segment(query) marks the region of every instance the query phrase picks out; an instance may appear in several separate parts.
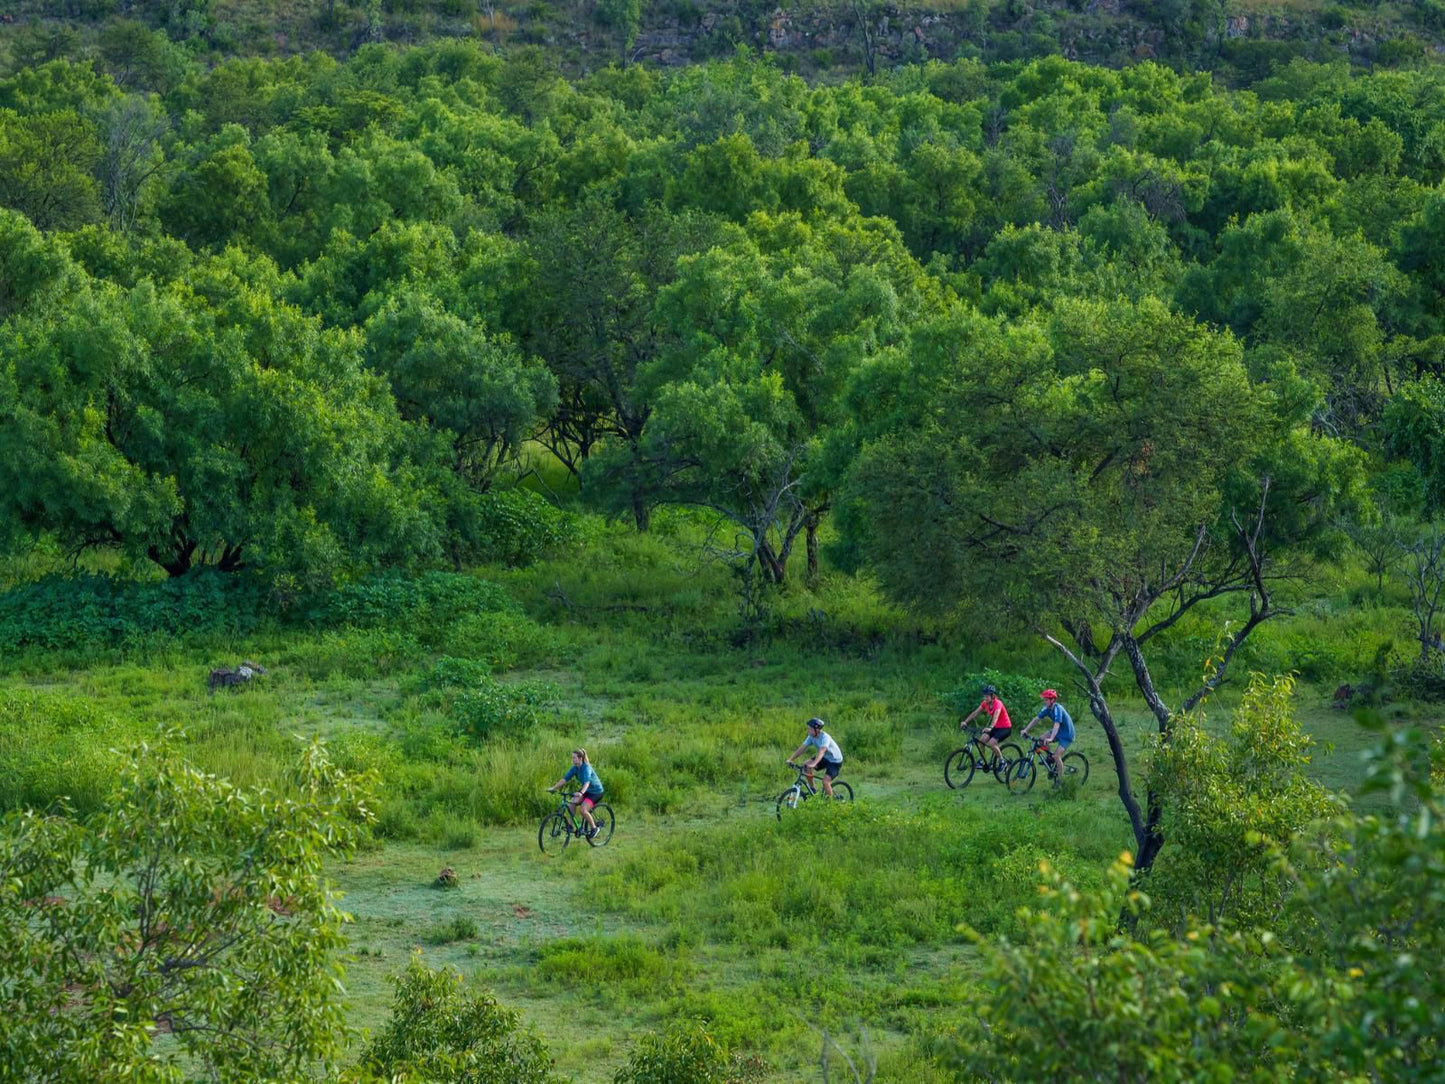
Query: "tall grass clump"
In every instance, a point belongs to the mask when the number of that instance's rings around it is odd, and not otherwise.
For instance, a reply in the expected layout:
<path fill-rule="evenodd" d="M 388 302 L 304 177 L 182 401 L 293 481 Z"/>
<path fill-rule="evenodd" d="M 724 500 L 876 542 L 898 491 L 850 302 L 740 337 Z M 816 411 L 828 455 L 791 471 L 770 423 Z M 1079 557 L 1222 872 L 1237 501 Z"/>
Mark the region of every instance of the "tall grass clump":
<path fill-rule="evenodd" d="M 83 816 L 102 807 L 113 785 L 118 757 L 115 749 L 140 737 L 141 728 L 101 710 L 91 700 L 59 694 L 8 689 L 0 691 L 0 802 L 0 812 L 24 808 L 43 809 L 61 801 Z"/>

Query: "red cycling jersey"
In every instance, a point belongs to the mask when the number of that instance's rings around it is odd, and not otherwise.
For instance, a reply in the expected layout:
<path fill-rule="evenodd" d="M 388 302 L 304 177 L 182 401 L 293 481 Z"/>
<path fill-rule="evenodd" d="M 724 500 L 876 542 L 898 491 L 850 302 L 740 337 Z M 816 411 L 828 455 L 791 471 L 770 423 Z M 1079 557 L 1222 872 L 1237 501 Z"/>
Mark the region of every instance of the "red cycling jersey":
<path fill-rule="evenodd" d="M 993 723 L 993 707 L 986 698 L 980 701 L 979 707 L 989 720 L 988 726 L 1000 729 L 1011 728 L 1011 722 L 1005 706 L 1001 700 L 995 697 L 992 703 L 998 707 L 998 715 L 997 722 Z"/>

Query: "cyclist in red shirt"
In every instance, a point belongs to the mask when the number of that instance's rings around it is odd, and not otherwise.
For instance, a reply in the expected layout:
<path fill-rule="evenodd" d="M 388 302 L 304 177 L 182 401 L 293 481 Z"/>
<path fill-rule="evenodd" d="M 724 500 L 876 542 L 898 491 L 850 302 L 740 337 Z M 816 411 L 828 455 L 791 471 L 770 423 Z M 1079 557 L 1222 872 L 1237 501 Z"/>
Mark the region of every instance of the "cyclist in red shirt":
<path fill-rule="evenodd" d="M 961 720 L 959 725 L 961 729 L 981 713 L 987 714 L 988 728 L 980 736 L 980 741 L 993 750 L 996 756 L 1002 757 L 999 742 L 1011 735 L 1011 722 L 1005 706 L 998 697 L 996 688 L 991 685 L 985 685 L 982 691 L 982 698 L 979 705 L 967 716 Z"/>

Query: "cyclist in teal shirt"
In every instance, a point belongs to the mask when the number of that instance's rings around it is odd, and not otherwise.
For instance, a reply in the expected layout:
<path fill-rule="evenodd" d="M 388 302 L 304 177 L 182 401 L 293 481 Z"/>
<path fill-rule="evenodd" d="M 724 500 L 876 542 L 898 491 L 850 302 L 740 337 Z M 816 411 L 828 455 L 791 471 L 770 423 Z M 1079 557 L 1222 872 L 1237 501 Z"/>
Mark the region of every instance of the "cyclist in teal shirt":
<path fill-rule="evenodd" d="M 1050 688 L 1040 694 L 1045 704 L 1036 715 L 1023 730 L 1022 736 L 1026 738 L 1035 724 L 1046 719 L 1053 723 L 1048 733 L 1042 740 L 1047 743 L 1053 741 L 1057 736 L 1057 745 L 1050 746 L 1049 755 L 1061 779 L 1063 774 L 1062 753 L 1073 741 L 1075 737 L 1074 723 L 1070 715 L 1058 701 L 1058 693 Z"/>
<path fill-rule="evenodd" d="M 599 777 L 588 759 L 585 749 L 579 748 L 572 751 L 572 768 L 547 790 L 553 792 L 572 780 L 576 780 L 579 788 L 571 799 L 572 807 L 580 812 L 586 823 L 586 835 L 589 840 L 597 831 L 597 826 L 590 810 L 602 799 L 604 789 Z"/>

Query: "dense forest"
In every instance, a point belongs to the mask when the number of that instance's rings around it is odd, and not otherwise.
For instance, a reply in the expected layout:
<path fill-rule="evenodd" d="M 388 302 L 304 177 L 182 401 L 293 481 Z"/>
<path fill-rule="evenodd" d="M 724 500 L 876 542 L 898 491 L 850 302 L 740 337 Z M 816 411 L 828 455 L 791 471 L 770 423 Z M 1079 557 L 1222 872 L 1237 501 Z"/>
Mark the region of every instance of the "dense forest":
<path fill-rule="evenodd" d="M 856 2 L 837 12 L 602 3 L 578 11 L 446 3 L 138 4 L 19 3 L 0 57 L 0 797 L 0 986 L 9 1004 L 0 1079 L 473 1081 L 1060 1080 L 1440 1081 L 1445 893 L 1439 705 L 1445 691 L 1445 68 L 1431 63 L 1445 23 L 1442 4 L 954 4 L 914 35 L 907 10 Z M 938 769 L 987 683 L 1026 724 L 1045 686 L 1064 688 L 1093 777 L 1016 795 L 1008 771 L 959 791 Z M 578 745 L 591 749 L 618 815 L 617 841 L 543 865 L 550 784 Z M 775 811 L 780 763 L 814 714 L 837 728 L 858 802 Z M 773 35 L 781 17 L 836 20 L 828 45 Z"/>

